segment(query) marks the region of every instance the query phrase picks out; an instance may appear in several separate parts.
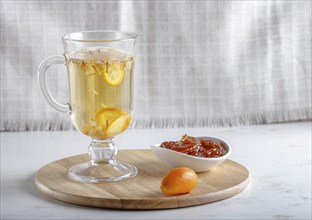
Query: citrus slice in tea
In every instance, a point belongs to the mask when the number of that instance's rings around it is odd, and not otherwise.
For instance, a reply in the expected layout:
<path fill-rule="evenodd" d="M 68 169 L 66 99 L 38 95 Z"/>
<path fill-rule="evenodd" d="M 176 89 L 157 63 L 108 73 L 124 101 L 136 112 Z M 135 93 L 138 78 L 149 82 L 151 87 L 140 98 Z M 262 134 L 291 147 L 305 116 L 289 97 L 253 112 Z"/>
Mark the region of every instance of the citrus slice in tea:
<path fill-rule="evenodd" d="M 130 115 L 120 109 L 109 107 L 107 108 L 103 108 L 97 111 L 95 115 L 96 122 L 104 128 L 106 129 L 106 136 L 111 137 L 121 133 L 125 130 L 126 130 L 130 123 L 131 120 Z"/>
<path fill-rule="evenodd" d="M 122 115 L 115 119 L 107 128 L 107 136 L 113 137 L 121 133 L 126 130 L 130 123 L 131 119 L 129 115 L 127 113 L 126 115 Z"/>
<path fill-rule="evenodd" d="M 114 86 L 119 85 L 122 81 L 124 77 L 124 70 L 121 64 L 122 63 L 113 63 L 105 65 L 103 72 L 105 81 L 110 85 Z"/>

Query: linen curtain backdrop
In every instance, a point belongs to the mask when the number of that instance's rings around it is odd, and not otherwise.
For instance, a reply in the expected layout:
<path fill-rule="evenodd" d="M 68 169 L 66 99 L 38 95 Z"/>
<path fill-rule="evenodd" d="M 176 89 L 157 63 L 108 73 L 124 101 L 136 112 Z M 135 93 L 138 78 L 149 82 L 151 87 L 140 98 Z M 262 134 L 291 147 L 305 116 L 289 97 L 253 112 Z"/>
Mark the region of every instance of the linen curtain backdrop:
<path fill-rule="evenodd" d="M 73 128 L 69 116 L 56 111 L 45 102 L 39 88 L 37 80 L 37 68 L 40 62 L 48 56 L 63 53 L 61 37 L 68 33 L 85 30 L 121 30 L 139 33 L 135 72 L 134 110 L 132 127 L 144 128 L 220 126 L 240 125 L 289 121 L 294 120 L 311 120 L 311 1 L 91 1 L 27 1 L 1 0 L 1 119 L 0 130 L 65 130 Z M 50 89 L 55 99 L 64 103 L 69 101 L 66 67 L 60 66 L 49 69 L 48 77 Z"/>

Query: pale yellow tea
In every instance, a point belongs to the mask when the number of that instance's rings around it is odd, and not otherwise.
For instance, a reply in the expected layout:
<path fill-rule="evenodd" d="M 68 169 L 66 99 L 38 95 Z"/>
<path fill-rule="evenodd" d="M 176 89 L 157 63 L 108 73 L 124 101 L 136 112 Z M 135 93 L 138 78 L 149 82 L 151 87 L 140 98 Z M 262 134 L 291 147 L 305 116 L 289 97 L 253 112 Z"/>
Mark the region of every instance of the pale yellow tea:
<path fill-rule="evenodd" d="M 130 115 L 132 110 L 132 96 L 133 88 L 132 88 L 134 57 L 123 51 L 110 48 L 88 48 L 66 55 L 66 60 L 69 76 L 72 111 L 72 117 L 75 127 L 85 134 L 97 139 L 107 139 L 123 132 L 129 126 L 131 119 Z"/>

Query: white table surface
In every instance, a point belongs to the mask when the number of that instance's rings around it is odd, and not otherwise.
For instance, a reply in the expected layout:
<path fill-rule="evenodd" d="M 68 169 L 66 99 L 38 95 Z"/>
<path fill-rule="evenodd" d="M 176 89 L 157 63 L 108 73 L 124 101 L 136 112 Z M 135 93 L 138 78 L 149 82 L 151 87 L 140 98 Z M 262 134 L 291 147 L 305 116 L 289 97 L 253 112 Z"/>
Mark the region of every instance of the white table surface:
<path fill-rule="evenodd" d="M 63 203 L 47 197 L 38 192 L 34 184 L 34 176 L 37 170 L 46 164 L 55 160 L 77 154 L 86 153 L 90 139 L 74 131 L 68 132 L 1 132 L 1 219 L 176 219 L 311 219 L 311 122 L 288 123 L 239 127 L 215 128 L 175 129 L 151 129 L 143 130 L 139 129 L 129 130 L 115 139 L 120 149 L 141 149 L 148 148 L 152 144 L 159 143 L 166 140 L 177 140 L 185 133 L 195 136 L 215 136 L 226 139 L 231 145 L 233 150 L 230 158 L 246 166 L 250 170 L 251 178 L 249 186 L 241 193 L 231 198 L 213 203 L 192 207 L 166 210 L 146 211 L 138 211 L 116 210 L 87 207 Z"/>

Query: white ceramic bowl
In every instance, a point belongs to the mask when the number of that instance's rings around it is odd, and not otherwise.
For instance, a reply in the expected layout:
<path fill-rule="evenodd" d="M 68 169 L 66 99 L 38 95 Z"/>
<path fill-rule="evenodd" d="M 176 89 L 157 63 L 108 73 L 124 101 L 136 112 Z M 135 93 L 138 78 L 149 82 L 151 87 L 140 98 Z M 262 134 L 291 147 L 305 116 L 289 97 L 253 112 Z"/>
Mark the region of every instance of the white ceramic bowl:
<path fill-rule="evenodd" d="M 196 172 L 203 172 L 208 171 L 216 167 L 226 160 L 229 156 L 231 153 L 231 148 L 229 144 L 223 140 L 214 137 L 210 137 L 204 136 L 206 137 L 196 137 L 199 139 L 207 139 L 212 140 L 223 145 L 227 151 L 225 155 L 220 157 L 212 158 L 206 158 L 193 156 L 185 154 L 164 148 L 160 147 L 160 144 L 151 146 L 152 151 L 156 154 L 158 158 L 168 166 L 171 168 L 182 167 L 188 167 L 192 169 Z"/>

